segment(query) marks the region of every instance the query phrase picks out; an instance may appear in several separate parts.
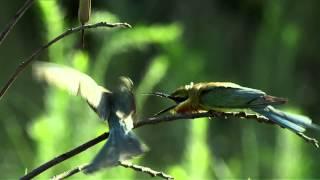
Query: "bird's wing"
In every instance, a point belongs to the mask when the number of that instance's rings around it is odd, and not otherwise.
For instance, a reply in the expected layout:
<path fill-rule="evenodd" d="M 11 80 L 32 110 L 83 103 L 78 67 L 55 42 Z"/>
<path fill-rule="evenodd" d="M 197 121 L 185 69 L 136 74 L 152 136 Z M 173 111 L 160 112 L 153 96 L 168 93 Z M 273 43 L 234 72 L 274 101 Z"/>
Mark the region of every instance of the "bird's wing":
<path fill-rule="evenodd" d="M 64 66 L 56 64 L 42 62 L 38 62 L 33 64 L 33 71 L 35 75 L 38 80 L 46 81 L 48 84 L 56 86 L 67 91 L 73 95 L 78 95 L 85 99 L 93 110 L 98 113 L 99 116 L 106 119 L 108 112 L 107 113 L 109 99 L 111 92 L 96 83 L 92 78 L 85 74 L 74 69 Z"/>
<path fill-rule="evenodd" d="M 203 105 L 209 108 L 237 108 L 239 109 L 256 107 L 270 105 L 282 104 L 286 102 L 286 100 L 282 98 L 275 97 L 267 95 L 263 91 L 255 89 L 243 87 L 233 83 L 210 83 L 206 88 L 202 89 L 201 96 L 200 100 Z"/>

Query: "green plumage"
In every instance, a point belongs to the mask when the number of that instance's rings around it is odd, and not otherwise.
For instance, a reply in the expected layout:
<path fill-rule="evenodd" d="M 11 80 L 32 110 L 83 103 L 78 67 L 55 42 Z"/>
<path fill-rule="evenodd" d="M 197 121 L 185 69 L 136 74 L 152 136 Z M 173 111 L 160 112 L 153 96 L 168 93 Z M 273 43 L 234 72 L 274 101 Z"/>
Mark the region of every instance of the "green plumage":
<path fill-rule="evenodd" d="M 258 90 L 239 86 L 234 87 L 216 86 L 210 86 L 202 90 L 200 97 L 200 103 L 209 109 L 216 108 L 228 108 L 243 109 L 262 106 L 280 104 L 286 103 L 283 98 L 279 98 L 266 95 L 263 91 Z"/>

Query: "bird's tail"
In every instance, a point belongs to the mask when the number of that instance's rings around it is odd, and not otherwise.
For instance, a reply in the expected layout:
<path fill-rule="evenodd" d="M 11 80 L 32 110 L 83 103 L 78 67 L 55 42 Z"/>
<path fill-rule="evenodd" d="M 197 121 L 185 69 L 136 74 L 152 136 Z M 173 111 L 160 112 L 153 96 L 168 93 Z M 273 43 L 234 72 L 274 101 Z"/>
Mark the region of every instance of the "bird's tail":
<path fill-rule="evenodd" d="M 300 133 L 304 132 L 307 128 L 311 128 L 315 129 L 320 130 L 320 126 L 313 124 L 311 119 L 305 116 L 289 113 L 278 110 L 271 106 L 267 106 L 263 108 L 252 108 L 252 110 L 266 117 L 275 123 L 285 128 L 287 128 L 296 133 Z"/>
<path fill-rule="evenodd" d="M 131 131 L 126 132 L 124 127 L 118 127 L 110 129 L 108 140 L 104 146 L 97 155 L 89 166 L 86 166 L 85 173 L 92 173 L 102 168 L 106 167 L 110 167 L 118 165 L 120 161 L 128 160 L 143 153 L 148 149 L 146 145 L 140 141 L 138 137 Z"/>

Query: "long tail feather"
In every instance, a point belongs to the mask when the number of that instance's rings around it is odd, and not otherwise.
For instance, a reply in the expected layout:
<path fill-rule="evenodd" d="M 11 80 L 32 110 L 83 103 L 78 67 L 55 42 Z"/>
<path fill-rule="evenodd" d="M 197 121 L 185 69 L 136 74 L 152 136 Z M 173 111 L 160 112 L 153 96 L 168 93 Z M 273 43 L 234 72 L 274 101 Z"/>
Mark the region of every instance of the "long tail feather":
<path fill-rule="evenodd" d="M 319 126 L 315 124 L 312 124 L 312 120 L 309 118 L 305 116 L 290 113 L 284 112 L 281 111 L 276 109 L 271 106 L 266 106 L 268 107 L 260 108 L 252 108 L 252 110 L 268 118 L 272 121 L 280 125 L 285 128 L 287 128 L 295 132 L 296 133 L 300 132 L 304 132 L 307 128 L 311 128 L 320 130 Z"/>

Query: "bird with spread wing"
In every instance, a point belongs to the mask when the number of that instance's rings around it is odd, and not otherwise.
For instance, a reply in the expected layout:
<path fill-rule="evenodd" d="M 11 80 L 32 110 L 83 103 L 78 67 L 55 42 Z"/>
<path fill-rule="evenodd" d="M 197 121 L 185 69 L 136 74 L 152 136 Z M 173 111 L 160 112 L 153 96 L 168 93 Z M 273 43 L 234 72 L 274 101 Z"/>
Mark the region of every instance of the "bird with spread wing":
<path fill-rule="evenodd" d="M 85 170 L 86 173 L 92 173 L 104 167 L 110 167 L 118 165 L 120 161 L 128 160 L 136 156 L 140 155 L 147 150 L 147 146 L 141 142 L 137 136 L 130 130 L 132 130 L 136 115 L 135 99 L 132 91 L 133 87 L 133 83 L 129 78 L 123 77 L 120 78 L 116 89 L 112 92 L 97 84 L 92 78 L 85 74 L 74 69 L 64 66 L 51 63 L 38 62 L 33 65 L 33 72 L 38 80 L 46 81 L 48 84 L 56 86 L 69 92 L 74 95 L 81 96 L 98 115 L 102 119 L 108 122 L 109 128 L 109 137 L 106 143 L 92 162 Z"/>

